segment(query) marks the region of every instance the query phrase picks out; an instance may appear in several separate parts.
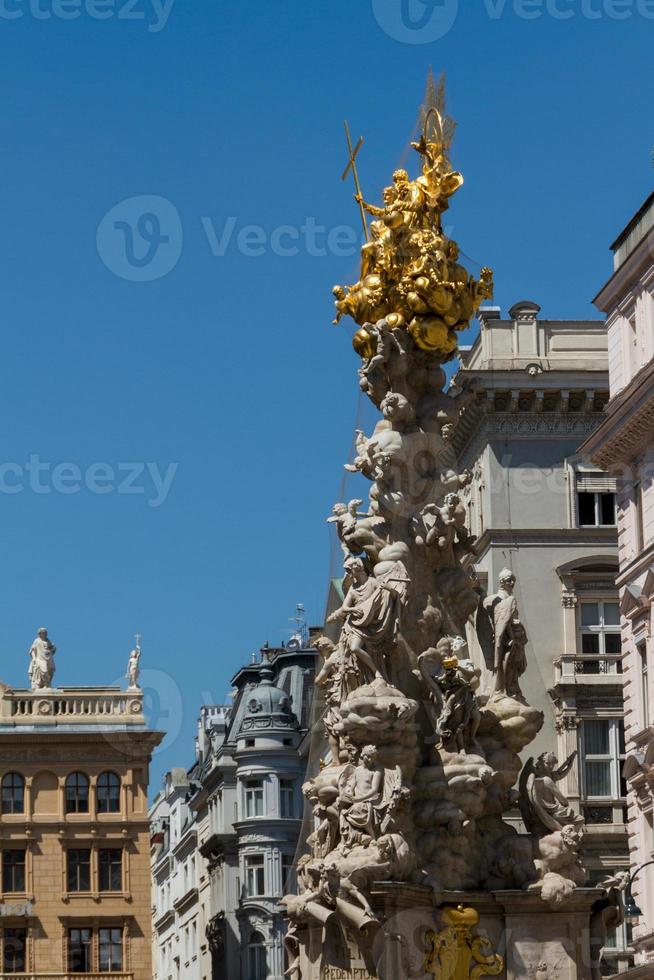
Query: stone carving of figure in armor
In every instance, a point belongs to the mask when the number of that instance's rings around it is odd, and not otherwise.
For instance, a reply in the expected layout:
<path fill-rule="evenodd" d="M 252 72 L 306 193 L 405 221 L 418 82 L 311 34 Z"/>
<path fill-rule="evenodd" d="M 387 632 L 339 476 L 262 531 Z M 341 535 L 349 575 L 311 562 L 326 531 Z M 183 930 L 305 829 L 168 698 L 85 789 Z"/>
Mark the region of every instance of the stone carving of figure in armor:
<path fill-rule="evenodd" d="M 420 670 L 429 688 L 433 705 L 432 718 L 436 733 L 446 751 L 465 752 L 468 746 L 474 746 L 481 719 L 481 714 L 475 692 L 479 686 L 481 671 L 468 659 L 459 659 L 454 650 L 455 644 L 460 652 L 466 647 L 460 637 L 458 644 L 449 638 L 442 638 L 434 650 L 425 651 L 419 658 Z M 433 674 L 435 663 L 440 665 L 440 673 Z"/>
<path fill-rule="evenodd" d="M 57 649 L 49 639 L 47 629 L 40 628 L 35 639 L 32 644 L 29 653 L 30 658 L 29 677 L 32 690 L 40 690 L 52 688 L 52 682 L 55 672 L 54 655 Z"/>

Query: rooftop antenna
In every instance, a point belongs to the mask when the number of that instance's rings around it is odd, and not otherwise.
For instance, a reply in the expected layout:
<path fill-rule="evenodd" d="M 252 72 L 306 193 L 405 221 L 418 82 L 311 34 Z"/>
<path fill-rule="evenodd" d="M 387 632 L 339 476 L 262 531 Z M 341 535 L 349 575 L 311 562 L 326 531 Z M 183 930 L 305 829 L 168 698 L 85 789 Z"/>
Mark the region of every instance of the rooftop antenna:
<path fill-rule="evenodd" d="M 309 632 L 306 621 L 306 611 L 303 603 L 296 603 L 296 613 L 294 617 L 290 617 L 289 620 L 295 623 L 295 629 L 291 631 L 293 636 L 298 639 L 302 648 L 308 647 L 309 643 Z"/>

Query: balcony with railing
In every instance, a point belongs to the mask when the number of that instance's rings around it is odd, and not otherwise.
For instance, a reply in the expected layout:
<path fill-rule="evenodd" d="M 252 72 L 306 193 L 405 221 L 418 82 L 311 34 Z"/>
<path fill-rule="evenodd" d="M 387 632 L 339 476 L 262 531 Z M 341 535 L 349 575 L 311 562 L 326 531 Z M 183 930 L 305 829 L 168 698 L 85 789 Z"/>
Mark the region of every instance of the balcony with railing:
<path fill-rule="evenodd" d="M 0 690 L 0 729 L 42 726 L 96 725 L 125 726 L 141 726 L 145 724 L 143 709 L 143 692 L 137 688 L 124 691 L 117 687 L 70 687 L 36 690 L 18 690 L 8 689 Z"/>
<path fill-rule="evenodd" d="M 622 653 L 599 653 L 588 654 L 575 652 L 562 654 L 555 662 L 556 676 L 557 683 L 584 684 L 622 684 Z"/>

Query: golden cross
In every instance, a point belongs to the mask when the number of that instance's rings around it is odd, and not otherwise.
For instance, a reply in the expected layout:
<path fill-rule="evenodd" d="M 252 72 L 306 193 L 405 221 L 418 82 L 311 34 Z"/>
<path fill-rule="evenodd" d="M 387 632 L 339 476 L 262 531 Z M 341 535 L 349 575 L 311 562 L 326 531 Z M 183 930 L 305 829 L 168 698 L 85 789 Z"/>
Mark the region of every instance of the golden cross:
<path fill-rule="evenodd" d="M 361 136 L 353 149 L 348 120 L 344 124 L 349 156 L 348 164 L 342 176 L 344 182 L 352 171 L 364 232 L 365 240 L 368 241 L 368 231 L 365 210 L 363 206 L 361 191 L 356 164 L 356 158 L 364 142 Z"/>

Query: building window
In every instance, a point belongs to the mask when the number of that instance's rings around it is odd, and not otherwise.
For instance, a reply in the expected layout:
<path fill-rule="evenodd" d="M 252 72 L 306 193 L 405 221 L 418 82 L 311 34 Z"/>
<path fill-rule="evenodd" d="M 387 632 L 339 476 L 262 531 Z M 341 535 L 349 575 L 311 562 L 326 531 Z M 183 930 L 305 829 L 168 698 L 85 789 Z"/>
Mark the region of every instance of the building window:
<path fill-rule="evenodd" d="M 105 892 L 118 892 L 122 891 L 122 849 L 113 849 L 100 849 L 99 854 L 99 890 Z"/>
<path fill-rule="evenodd" d="M 285 779 L 280 779 L 280 816 L 286 818 L 291 818 L 295 816 L 295 784 L 293 780 Z"/>
<path fill-rule="evenodd" d="M 98 777 L 97 788 L 97 811 L 99 814 L 104 813 L 118 813 L 120 810 L 120 796 L 121 782 L 119 777 L 114 772 L 104 772 Z"/>
<path fill-rule="evenodd" d="M 26 854 L 25 849 L 18 849 L 14 850 L 4 850 L 2 854 L 2 891 L 5 893 L 25 893 L 26 889 L 25 880 Z"/>
<path fill-rule="evenodd" d="M 2 778 L 1 791 L 1 812 L 4 814 L 20 814 L 24 813 L 24 800 L 25 782 L 23 777 L 17 773 L 8 773 Z"/>
<path fill-rule="evenodd" d="M 266 951 L 264 938 L 261 933 L 255 932 L 251 935 L 247 950 L 247 980 L 266 980 L 268 975 Z"/>
<path fill-rule="evenodd" d="M 637 645 L 637 649 L 640 663 L 641 685 L 640 691 L 643 728 L 649 727 L 650 721 L 649 692 L 648 663 L 647 649 L 646 642 L 642 641 Z"/>
<path fill-rule="evenodd" d="M 75 849 L 67 851 L 67 888 L 68 892 L 87 892 L 91 890 L 91 851 L 88 849 Z"/>
<path fill-rule="evenodd" d="M 580 491 L 577 494 L 578 518 L 579 526 L 616 526 L 616 492 L 602 492 Z"/>
<path fill-rule="evenodd" d="M 69 775 L 66 781 L 66 813 L 89 813 L 89 779 L 84 773 L 76 772 Z"/>
<path fill-rule="evenodd" d="M 250 855 L 245 857 L 245 872 L 246 892 L 248 897 L 255 897 L 265 895 L 265 880 L 264 855 Z"/>
<path fill-rule="evenodd" d="M 282 854 L 281 863 L 282 861 L 282 894 L 290 894 L 294 889 L 294 881 L 293 877 L 295 864 L 294 861 L 294 856 L 290 854 Z"/>
<path fill-rule="evenodd" d="M 88 973 L 92 972 L 92 930 L 89 928 L 71 928 L 68 933 L 68 970 L 72 973 Z"/>
<path fill-rule="evenodd" d="M 245 794 L 246 814 L 247 818 L 263 816 L 264 810 L 264 789 L 263 780 L 250 780 L 245 783 Z"/>
<path fill-rule="evenodd" d="M 2 934 L 2 955 L 3 973 L 8 974 L 22 973 L 26 972 L 26 958 L 27 934 L 25 928 L 5 928 Z"/>
<path fill-rule="evenodd" d="M 113 927 L 109 928 L 100 928 L 98 933 L 99 963 L 99 972 L 106 973 L 122 972 L 123 966 L 123 954 L 122 929 L 118 927 Z"/>
<path fill-rule="evenodd" d="M 587 719 L 582 721 L 581 729 L 583 770 L 583 791 L 585 799 L 605 799 L 618 800 L 626 795 L 621 776 L 625 755 L 624 725 L 621 719 Z"/>
<path fill-rule="evenodd" d="M 619 604 L 615 601 L 594 601 L 580 603 L 581 657 L 577 664 L 577 672 L 591 674 L 622 673 L 620 619 Z"/>

